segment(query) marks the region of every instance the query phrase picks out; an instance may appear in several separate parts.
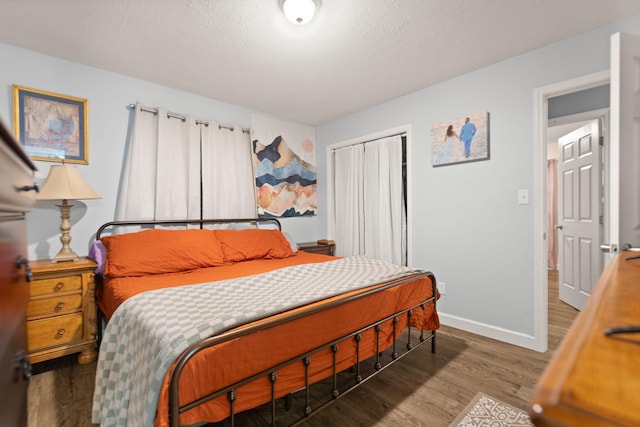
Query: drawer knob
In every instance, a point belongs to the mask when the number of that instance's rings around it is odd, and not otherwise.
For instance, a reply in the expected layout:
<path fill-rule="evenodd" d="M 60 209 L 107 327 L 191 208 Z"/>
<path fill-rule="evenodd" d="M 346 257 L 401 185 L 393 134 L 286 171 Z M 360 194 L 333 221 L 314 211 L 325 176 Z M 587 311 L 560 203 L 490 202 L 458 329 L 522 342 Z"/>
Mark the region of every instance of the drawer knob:
<path fill-rule="evenodd" d="M 54 291 L 58 291 L 62 289 L 64 287 L 64 283 L 63 282 L 59 282 L 55 285 L 54 290 Z"/>
<path fill-rule="evenodd" d="M 60 302 L 56 305 L 55 310 L 58 311 L 59 311 L 63 309 L 65 305 L 65 303 L 64 302 Z"/>
<path fill-rule="evenodd" d="M 60 338 L 61 337 L 65 334 L 66 330 L 63 328 L 61 328 L 57 331 L 56 338 Z"/>

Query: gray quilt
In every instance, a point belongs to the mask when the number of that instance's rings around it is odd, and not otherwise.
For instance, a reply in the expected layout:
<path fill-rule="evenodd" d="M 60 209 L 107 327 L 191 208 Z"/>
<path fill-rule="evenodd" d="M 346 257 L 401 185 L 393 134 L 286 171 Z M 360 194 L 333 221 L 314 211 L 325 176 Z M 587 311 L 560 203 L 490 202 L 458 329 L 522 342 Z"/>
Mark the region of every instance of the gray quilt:
<path fill-rule="evenodd" d="M 390 280 L 414 270 L 361 256 L 356 256 L 322 263 L 298 265 L 243 278 L 162 289 L 143 293 L 129 299 L 118 308 L 107 325 L 100 348 L 93 403 L 92 421 L 103 426 L 153 426 L 160 387 L 167 371 L 174 360 L 191 344 L 225 330 L 269 315 L 370 285 Z"/>

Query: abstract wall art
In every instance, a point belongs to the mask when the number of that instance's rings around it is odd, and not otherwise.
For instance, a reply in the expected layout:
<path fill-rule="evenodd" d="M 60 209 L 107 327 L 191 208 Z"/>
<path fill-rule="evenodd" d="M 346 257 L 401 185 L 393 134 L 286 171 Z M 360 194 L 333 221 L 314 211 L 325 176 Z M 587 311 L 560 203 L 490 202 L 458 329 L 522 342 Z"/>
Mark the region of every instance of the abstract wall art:
<path fill-rule="evenodd" d="M 312 216 L 317 213 L 315 131 L 314 127 L 284 122 L 257 115 L 252 115 L 252 153 L 256 191 L 256 198 L 259 216 L 285 217 Z"/>

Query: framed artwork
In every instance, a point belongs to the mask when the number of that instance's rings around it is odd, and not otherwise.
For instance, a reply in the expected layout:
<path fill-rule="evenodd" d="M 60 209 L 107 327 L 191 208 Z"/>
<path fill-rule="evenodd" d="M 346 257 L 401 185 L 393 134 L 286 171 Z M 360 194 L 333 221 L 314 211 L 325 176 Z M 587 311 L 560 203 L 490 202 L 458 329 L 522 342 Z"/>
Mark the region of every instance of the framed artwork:
<path fill-rule="evenodd" d="M 434 124 L 431 130 L 432 166 L 434 167 L 489 159 L 489 112 L 483 112 Z"/>
<path fill-rule="evenodd" d="M 256 187 L 256 199 L 259 217 L 288 217 L 313 216 L 317 214 L 317 192 L 315 134 L 315 127 L 284 122 L 253 114 L 251 123 L 252 135 L 252 157 Z"/>
<path fill-rule="evenodd" d="M 88 164 L 88 133 L 87 122 L 88 112 L 86 99 L 53 93 L 40 90 L 13 85 L 14 115 L 14 131 L 18 140 L 28 155 L 34 160 Z"/>

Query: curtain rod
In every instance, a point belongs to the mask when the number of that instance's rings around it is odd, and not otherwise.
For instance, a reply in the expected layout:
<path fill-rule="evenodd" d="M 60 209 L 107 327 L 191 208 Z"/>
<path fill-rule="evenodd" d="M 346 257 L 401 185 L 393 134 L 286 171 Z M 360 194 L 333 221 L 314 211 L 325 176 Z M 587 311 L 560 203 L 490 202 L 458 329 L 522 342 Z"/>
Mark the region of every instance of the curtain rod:
<path fill-rule="evenodd" d="M 141 105 L 139 110 L 155 114 L 158 114 L 158 109 L 150 107 L 143 106 Z M 176 118 L 184 121 L 186 120 L 186 116 L 170 112 L 167 112 L 167 117 L 172 118 Z M 227 125 L 218 124 L 219 129 L 227 129 L 233 131 L 235 130 L 235 127 Z M 196 125 L 202 125 L 209 126 L 209 122 L 207 121 L 196 120 Z M 130 110 L 135 109 L 136 104 L 129 104 L 126 108 Z M 246 128 L 242 128 L 242 132 L 245 133 L 250 134 L 250 129 Z"/>
<path fill-rule="evenodd" d="M 407 133 L 408 132 L 405 131 L 397 133 L 383 136 L 369 140 L 358 142 L 351 144 L 349 144 L 331 149 L 331 152 L 334 152 L 343 149 L 359 145 L 365 145 L 368 143 L 374 142 L 382 139 L 389 138 L 396 136 L 406 136 Z"/>

